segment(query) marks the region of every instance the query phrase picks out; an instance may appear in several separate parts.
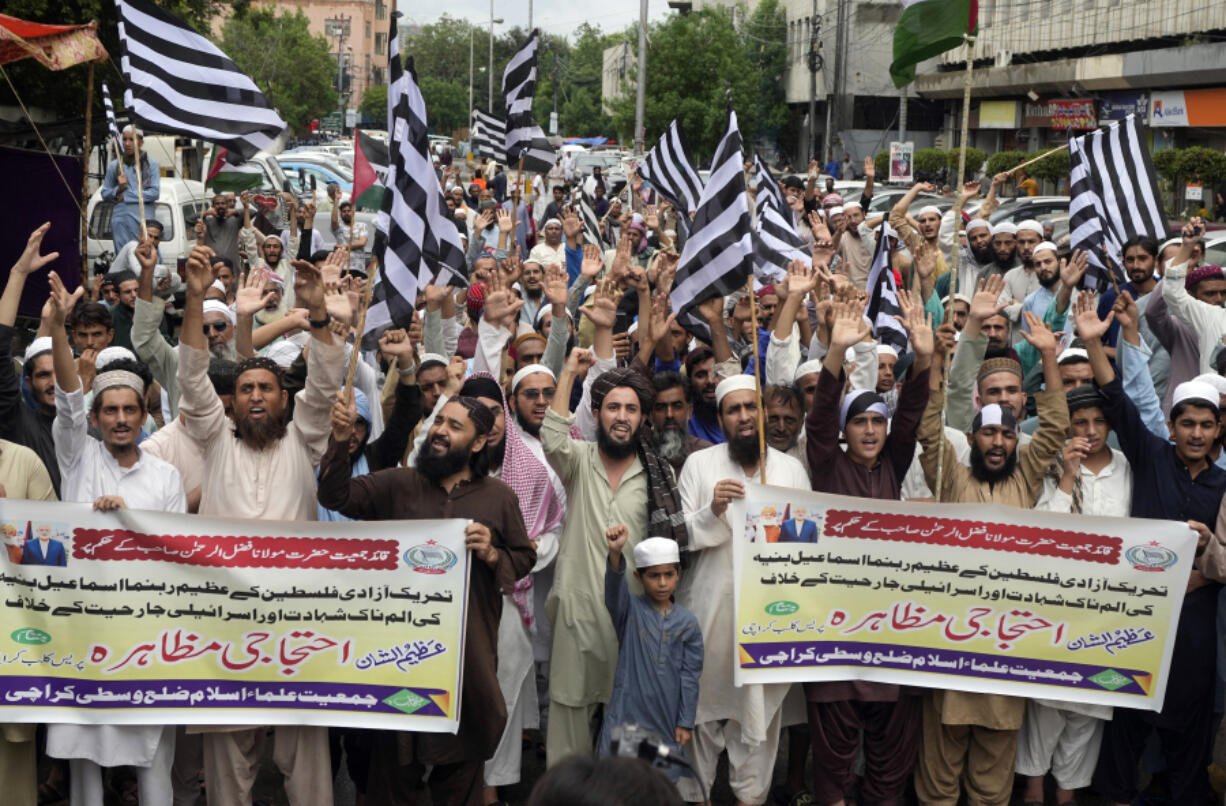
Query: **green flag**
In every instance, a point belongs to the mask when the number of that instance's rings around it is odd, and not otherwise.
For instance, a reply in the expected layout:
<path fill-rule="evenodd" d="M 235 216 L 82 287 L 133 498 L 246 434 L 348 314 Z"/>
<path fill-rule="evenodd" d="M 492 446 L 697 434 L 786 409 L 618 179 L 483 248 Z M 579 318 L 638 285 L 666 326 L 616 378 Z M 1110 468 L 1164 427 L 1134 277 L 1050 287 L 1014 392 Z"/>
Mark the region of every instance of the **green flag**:
<path fill-rule="evenodd" d="M 890 67 L 890 73 L 896 87 L 903 87 L 915 79 L 915 65 L 961 45 L 967 35 L 973 36 L 977 30 L 977 0 L 900 0 L 902 11 L 895 33 L 893 45 L 893 61 Z"/>

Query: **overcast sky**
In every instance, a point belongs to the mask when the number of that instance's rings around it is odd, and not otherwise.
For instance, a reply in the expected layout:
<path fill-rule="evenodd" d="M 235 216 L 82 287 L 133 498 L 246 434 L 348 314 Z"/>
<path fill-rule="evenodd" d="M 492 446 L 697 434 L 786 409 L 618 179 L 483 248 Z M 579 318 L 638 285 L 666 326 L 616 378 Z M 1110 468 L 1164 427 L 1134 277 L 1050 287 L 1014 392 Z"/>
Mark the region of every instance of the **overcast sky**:
<path fill-rule="evenodd" d="M 533 0 L 533 24 L 549 33 L 569 36 L 575 27 L 585 21 L 600 27 L 606 32 L 620 31 L 639 17 L 639 3 L 632 0 L 613 0 L 600 4 L 567 0 Z M 433 22 L 444 13 L 457 18 L 466 18 L 475 23 L 487 25 L 490 15 L 489 0 L 425 0 L 413 3 L 409 8 L 401 7 L 407 21 L 425 24 Z M 528 27 L 528 0 L 494 0 L 494 17 L 507 20 L 495 30 L 503 30 L 510 26 Z M 654 21 L 670 13 L 666 0 L 651 0 L 649 4 L 649 19 Z"/>

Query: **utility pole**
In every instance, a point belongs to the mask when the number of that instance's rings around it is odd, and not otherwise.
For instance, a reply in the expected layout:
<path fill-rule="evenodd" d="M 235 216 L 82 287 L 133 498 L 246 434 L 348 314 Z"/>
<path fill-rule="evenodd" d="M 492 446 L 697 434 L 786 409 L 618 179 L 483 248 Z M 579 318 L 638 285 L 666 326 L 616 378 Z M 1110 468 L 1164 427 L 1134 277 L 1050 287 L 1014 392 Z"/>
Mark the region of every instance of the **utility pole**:
<path fill-rule="evenodd" d="M 810 21 L 810 36 L 808 56 L 808 67 L 810 74 L 809 104 L 806 130 L 807 142 L 806 159 L 810 160 L 816 157 L 815 141 L 816 117 L 816 84 L 817 74 L 822 66 L 822 58 L 819 52 L 820 46 L 819 35 L 822 19 L 817 10 L 817 0 L 813 0 L 813 9 Z"/>
<path fill-rule="evenodd" d="M 487 110 L 489 114 L 494 114 L 493 97 L 494 76 L 493 75 L 494 53 L 493 27 L 494 25 L 494 1 L 490 0 L 489 37 L 489 55 L 488 78 L 488 91 Z"/>
<path fill-rule="evenodd" d="M 643 154 L 645 137 L 645 102 L 647 57 L 646 53 L 647 45 L 646 29 L 648 16 L 648 0 L 640 0 L 640 11 L 638 45 L 637 80 L 634 144 L 634 154 L 639 155 Z"/>
<path fill-rule="evenodd" d="M 474 36 L 475 28 L 470 25 L 470 66 L 468 103 L 469 113 L 470 129 L 472 123 L 473 105 L 474 61 Z"/>
<path fill-rule="evenodd" d="M 528 29 L 530 33 L 533 29 L 533 0 L 528 0 Z"/>
<path fill-rule="evenodd" d="M 905 142 L 907 129 L 908 103 L 908 95 L 907 88 L 905 85 L 900 91 L 899 124 L 899 133 L 898 137 L 900 142 Z"/>

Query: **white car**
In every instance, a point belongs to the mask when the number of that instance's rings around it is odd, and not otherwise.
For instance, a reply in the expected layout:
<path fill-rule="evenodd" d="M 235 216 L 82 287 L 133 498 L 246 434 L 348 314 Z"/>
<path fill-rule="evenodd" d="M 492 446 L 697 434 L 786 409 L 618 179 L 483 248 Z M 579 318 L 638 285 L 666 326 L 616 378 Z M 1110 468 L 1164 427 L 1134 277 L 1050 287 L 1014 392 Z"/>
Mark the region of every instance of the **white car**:
<path fill-rule="evenodd" d="M 162 238 L 159 246 L 160 264 L 177 273 L 185 266 L 187 258 L 195 244 L 194 226 L 198 217 L 211 202 L 211 195 L 206 194 L 204 186 L 200 181 L 166 177 L 160 179 L 160 195 L 156 203 L 146 205 L 146 218 L 156 218 L 163 226 Z M 116 252 L 112 241 L 111 218 L 114 202 L 102 200 L 100 188 L 90 198 L 88 208 L 87 255 L 90 267 L 97 261 L 111 262 Z"/>

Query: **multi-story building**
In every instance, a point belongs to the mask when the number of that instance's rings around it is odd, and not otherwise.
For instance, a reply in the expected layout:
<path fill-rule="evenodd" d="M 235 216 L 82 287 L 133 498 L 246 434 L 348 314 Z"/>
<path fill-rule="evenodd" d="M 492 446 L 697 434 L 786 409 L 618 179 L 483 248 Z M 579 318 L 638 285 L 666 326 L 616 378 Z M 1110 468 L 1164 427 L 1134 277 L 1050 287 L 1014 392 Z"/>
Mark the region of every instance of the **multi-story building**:
<path fill-rule="evenodd" d="M 973 54 L 970 144 L 990 151 L 1005 149 L 1037 151 L 1066 142 L 1069 136 L 1136 113 L 1146 119 L 1155 149 L 1200 144 L 1222 149 L 1226 139 L 1226 3 L 1191 0 L 979 0 L 979 31 Z M 952 143 L 958 130 L 967 56 L 965 47 L 945 53 L 932 68 L 920 71 L 913 88 L 925 97 L 944 101 L 947 109 L 944 138 Z"/>
<path fill-rule="evenodd" d="M 355 109 L 360 103 L 363 93 L 368 87 L 387 83 L 388 22 L 390 14 L 390 0 L 254 0 L 255 7 L 273 7 L 288 14 L 300 9 L 309 20 L 311 33 L 325 37 L 334 56 L 345 61 L 349 69 L 350 87 L 347 106 Z"/>
<path fill-rule="evenodd" d="M 612 115 L 612 104 L 627 94 L 627 83 L 630 77 L 630 66 L 635 60 L 635 53 L 627 40 L 603 50 L 602 88 L 602 106 L 604 113 Z"/>

